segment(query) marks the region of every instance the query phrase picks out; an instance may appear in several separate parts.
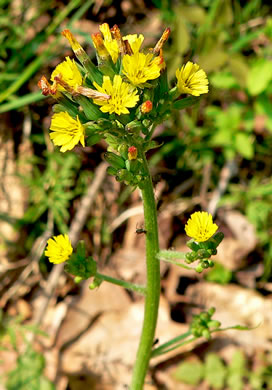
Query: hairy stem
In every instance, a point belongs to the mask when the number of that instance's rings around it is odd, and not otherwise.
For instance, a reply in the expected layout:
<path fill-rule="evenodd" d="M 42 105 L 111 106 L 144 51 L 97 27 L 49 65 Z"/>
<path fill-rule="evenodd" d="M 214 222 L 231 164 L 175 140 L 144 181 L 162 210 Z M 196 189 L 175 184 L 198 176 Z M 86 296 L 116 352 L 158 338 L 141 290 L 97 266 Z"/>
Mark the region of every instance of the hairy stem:
<path fill-rule="evenodd" d="M 158 230 L 156 206 L 153 189 L 152 181 L 146 159 L 144 153 L 141 153 L 145 168 L 147 179 L 142 190 L 142 194 L 144 210 L 144 215 L 146 235 L 146 273 L 147 277 L 145 306 L 143 326 L 139 345 L 136 358 L 130 390 L 142 390 L 143 388 L 145 378 L 149 365 L 156 327 L 158 314 L 160 291 L 160 264 L 157 255 L 159 251 Z"/>
<path fill-rule="evenodd" d="M 120 286 L 129 290 L 134 291 L 140 294 L 145 295 L 146 293 L 146 288 L 143 286 L 135 284 L 128 282 L 103 274 L 97 272 L 96 275 L 98 278 L 103 280 L 104 281 Z"/>

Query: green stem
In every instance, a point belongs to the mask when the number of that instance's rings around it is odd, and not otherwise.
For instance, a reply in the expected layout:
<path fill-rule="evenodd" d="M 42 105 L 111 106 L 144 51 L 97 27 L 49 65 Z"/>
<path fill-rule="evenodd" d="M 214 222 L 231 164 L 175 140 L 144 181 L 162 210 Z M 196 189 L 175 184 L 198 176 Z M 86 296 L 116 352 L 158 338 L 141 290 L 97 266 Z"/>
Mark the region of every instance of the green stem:
<path fill-rule="evenodd" d="M 142 192 L 144 211 L 144 224 L 146 232 L 146 273 L 147 277 L 146 294 L 144 318 L 141 336 L 134 367 L 130 390 L 142 390 L 143 388 L 145 377 L 148 369 L 154 338 L 157 321 L 160 293 L 160 264 L 157 255 L 159 251 L 158 231 L 156 205 L 154 195 L 152 181 L 146 159 L 144 154 L 139 147 L 138 151 L 139 151 L 143 160 L 145 171 L 147 178 L 143 185 Z"/>
<path fill-rule="evenodd" d="M 185 269 L 190 270 L 195 270 L 195 268 L 191 267 L 190 267 L 179 262 L 174 260 L 168 259 L 164 259 L 166 258 L 160 257 L 158 255 L 158 259 L 162 260 L 162 261 L 170 263 L 178 266 Z"/>
<path fill-rule="evenodd" d="M 113 284 L 120 286 L 129 290 L 134 291 L 140 294 L 145 295 L 146 295 L 146 288 L 143 286 L 135 284 L 118 279 L 97 272 L 96 275 L 98 278 Z"/>

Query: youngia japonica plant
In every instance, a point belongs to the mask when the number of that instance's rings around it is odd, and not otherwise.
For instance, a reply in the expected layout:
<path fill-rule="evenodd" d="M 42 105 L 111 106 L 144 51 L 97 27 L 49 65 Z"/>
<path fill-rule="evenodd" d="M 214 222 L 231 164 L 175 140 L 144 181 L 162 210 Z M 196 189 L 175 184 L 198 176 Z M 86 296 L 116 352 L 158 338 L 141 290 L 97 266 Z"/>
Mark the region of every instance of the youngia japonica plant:
<path fill-rule="evenodd" d="M 163 47 L 169 36 L 170 30 L 166 29 L 154 48 L 144 49 L 144 35 L 128 35 L 123 37 L 117 25 L 110 29 L 107 23 L 100 25 L 100 32 L 92 35 L 92 40 L 97 53 L 97 66 L 93 62 L 69 30 L 61 32 L 69 41 L 76 57 L 77 61 L 68 57 L 56 67 L 51 76 L 51 83 L 43 76 L 38 84 L 43 94 L 52 96 L 56 100 L 50 128 L 50 137 L 55 145 L 59 147 L 61 152 L 72 150 L 76 145 L 91 146 L 103 139 L 109 144 L 104 159 L 109 163 L 108 174 L 115 176 L 116 180 L 141 191 L 144 209 L 144 224 L 146 243 L 146 286 L 140 286 L 99 273 L 94 259 L 86 255 L 84 243 L 80 242 L 76 249 L 72 248 L 68 235 L 59 235 L 49 239 L 45 253 L 51 262 L 56 264 L 66 262 L 65 270 L 75 276 L 75 281 L 92 278 L 90 289 L 96 288 L 104 281 L 116 284 L 145 295 L 145 311 L 142 332 L 130 385 L 130 390 L 141 390 L 143 386 L 150 359 L 202 336 L 209 338 L 213 331 L 219 330 L 220 323 L 212 319 L 213 309 L 196 316 L 188 332 L 156 348 L 153 345 L 158 313 L 160 290 L 160 259 L 199 272 L 214 265 L 210 259 L 217 251 L 217 247 L 223 239 L 223 234 L 217 231 L 218 227 L 207 212 L 197 212 L 192 215 L 185 227 L 186 234 L 192 238 L 187 244 L 191 252 L 160 251 L 159 244 L 156 205 L 151 177 L 145 153 L 158 146 L 152 136 L 157 125 L 165 120 L 173 111 L 194 105 L 198 100 L 200 95 L 208 93 L 208 82 L 205 72 L 196 64 L 188 62 L 176 70 L 177 84 L 171 88 L 167 79 L 167 68 L 163 55 Z M 195 262 L 195 267 L 188 266 Z"/>

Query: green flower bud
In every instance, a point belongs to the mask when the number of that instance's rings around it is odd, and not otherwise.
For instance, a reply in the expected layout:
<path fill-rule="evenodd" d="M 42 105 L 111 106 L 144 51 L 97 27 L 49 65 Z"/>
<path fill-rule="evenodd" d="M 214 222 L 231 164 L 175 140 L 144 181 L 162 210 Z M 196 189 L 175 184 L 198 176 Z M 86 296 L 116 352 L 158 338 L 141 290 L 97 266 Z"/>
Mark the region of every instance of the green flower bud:
<path fill-rule="evenodd" d="M 77 276 L 74 278 L 74 282 L 77 284 L 78 284 L 84 279 L 79 276 Z"/>
<path fill-rule="evenodd" d="M 107 169 L 107 172 L 109 175 L 116 176 L 117 172 L 117 170 L 111 166 L 110 165 Z"/>
<path fill-rule="evenodd" d="M 209 314 L 207 312 L 203 312 L 199 314 L 199 316 L 200 320 L 205 322 L 209 320 L 210 318 L 209 319 Z"/>
<path fill-rule="evenodd" d="M 102 279 L 96 276 L 90 284 L 89 287 L 90 290 L 93 290 L 99 287 L 103 281 Z"/>
<path fill-rule="evenodd" d="M 130 122 L 126 125 L 125 130 L 129 132 L 138 133 L 140 132 L 143 126 L 142 125 L 141 121 L 137 120 L 135 120 Z"/>
<path fill-rule="evenodd" d="M 100 136 L 97 134 L 92 134 L 94 135 L 87 136 L 86 139 L 86 145 L 88 146 L 92 146 L 96 144 L 101 140 L 101 136 Z"/>
<path fill-rule="evenodd" d="M 209 262 L 206 260 L 205 260 L 201 262 L 201 266 L 205 269 L 208 269 L 209 267 Z"/>
<path fill-rule="evenodd" d="M 213 329 L 211 328 L 215 329 L 219 328 L 221 324 L 219 321 L 215 320 L 212 320 L 207 323 L 208 328 Z"/>
<path fill-rule="evenodd" d="M 212 317 L 216 310 L 213 306 L 212 308 L 208 309 L 208 313 L 210 317 Z"/>
<path fill-rule="evenodd" d="M 192 239 L 190 240 L 185 244 L 193 251 L 196 252 L 199 250 L 199 245 Z"/>
<path fill-rule="evenodd" d="M 189 264 L 193 262 L 197 259 L 197 253 L 195 252 L 187 252 L 185 255 L 186 260 L 185 261 Z"/>
<path fill-rule="evenodd" d="M 117 181 L 124 181 L 129 182 L 127 183 L 133 182 L 134 177 L 132 173 L 131 173 L 125 169 L 121 169 L 117 171 L 117 175 L 116 177 Z"/>
<path fill-rule="evenodd" d="M 208 340 L 210 340 L 211 336 L 211 335 L 208 329 L 204 329 L 202 332 L 202 336 Z"/>
<path fill-rule="evenodd" d="M 207 250 L 203 249 L 199 249 L 197 252 L 198 258 L 201 259 L 205 259 L 210 257 L 210 255 Z"/>
<path fill-rule="evenodd" d="M 201 273 L 202 273 L 203 269 L 204 268 L 200 265 L 202 264 L 198 264 L 196 268 L 195 267 L 196 272 Z"/>
<path fill-rule="evenodd" d="M 192 334 L 196 337 L 201 337 L 202 333 L 202 329 L 201 329 L 197 327 L 193 327 L 195 328 L 191 328 L 191 330 Z"/>
<path fill-rule="evenodd" d="M 211 248 L 210 250 L 209 248 L 207 252 L 211 255 L 210 256 L 218 254 L 217 253 L 217 249 L 215 248 Z"/>
<path fill-rule="evenodd" d="M 104 155 L 105 160 L 113 167 L 117 169 L 117 170 L 121 168 L 125 168 L 125 162 L 122 157 L 117 155 L 114 153 L 110 152 L 106 152 Z"/>
<path fill-rule="evenodd" d="M 220 244 L 224 237 L 224 234 L 222 232 L 218 232 L 213 236 L 212 240 L 213 239 L 216 244 L 216 247 Z"/>
<path fill-rule="evenodd" d="M 118 151 L 125 161 L 126 160 L 128 159 L 128 146 L 126 144 L 122 144 L 118 146 Z"/>

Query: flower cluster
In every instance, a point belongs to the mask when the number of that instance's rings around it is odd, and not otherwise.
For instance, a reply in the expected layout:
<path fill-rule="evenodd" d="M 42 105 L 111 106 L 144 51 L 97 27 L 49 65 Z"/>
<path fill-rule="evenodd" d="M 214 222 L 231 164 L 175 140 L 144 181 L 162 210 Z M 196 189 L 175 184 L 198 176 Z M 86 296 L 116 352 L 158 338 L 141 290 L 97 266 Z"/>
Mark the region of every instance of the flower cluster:
<path fill-rule="evenodd" d="M 198 266 L 195 268 L 197 272 L 201 273 L 203 270 L 213 266 L 214 262 L 210 260 L 211 256 L 217 254 L 217 248 L 224 236 L 222 232 L 216 233 L 218 226 L 213 222 L 212 215 L 206 212 L 194 212 L 190 217 L 185 227 L 185 231 L 188 236 L 192 238 L 191 240 L 187 242 L 187 246 L 191 249 L 191 252 L 186 253 L 186 263 L 190 264 L 198 260 Z"/>
<path fill-rule="evenodd" d="M 137 185 L 144 179 L 141 170 L 141 156 L 137 149 L 137 145 L 142 144 L 144 152 L 154 146 L 154 141 L 150 141 L 156 124 L 161 122 L 176 107 L 174 103 L 183 98 L 183 94 L 198 96 L 208 92 L 208 82 L 205 72 L 196 64 L 189 62 L 176 71 L 177 82 L 173 89 L 169 87 L 163 53 L 163 47 L 169 36 L 170 29 L 165 30 L 155 47 L 147 49 L 143 47 L 144 43 L 144 36 L 135 34 L 122 35 L 117 25 L 110 29 L 109 24 L 105 23 L 100 26 L 100 31 L 91 35 L 97 58 L 97 65 L 93 62 L 73 35 L 69 30 L 65 30 L 61 33 L 69 42 L 76 58 L 67 57 L 53 71 L 49 82 L 44 75 L 38 84 L 44 95 L 51 96 L 56 100 L 50 128 L 50 137 L 55 145 L 60 147 L 61 153 L 72 149 L 79 143 L 83 146 L 93 145 L 104 137 L 109 146 L 109 151 L 124 160 L 121 173 L 116 167 L 111 166 L 109 172 L 128 184 Z M 132 166 L 135 172 L 129 171 Z M 137 166 L 137 180 L 135 175 Z"/>
<path fill-rule="evenodd" d="M 211 337 L 211 332 L 216 330 L 217 329 L 222 325 L 219 321 L 212 319 L 212 317 L 215 312 L 215 308 L 211 308 L 207 311 L 201 312 L 201 313 L 197 315 L 193 315 L 193 318 L 191 323 L 190 330 L 194 337 L 203 337 L 207 339 L 208 341 Z"/>

